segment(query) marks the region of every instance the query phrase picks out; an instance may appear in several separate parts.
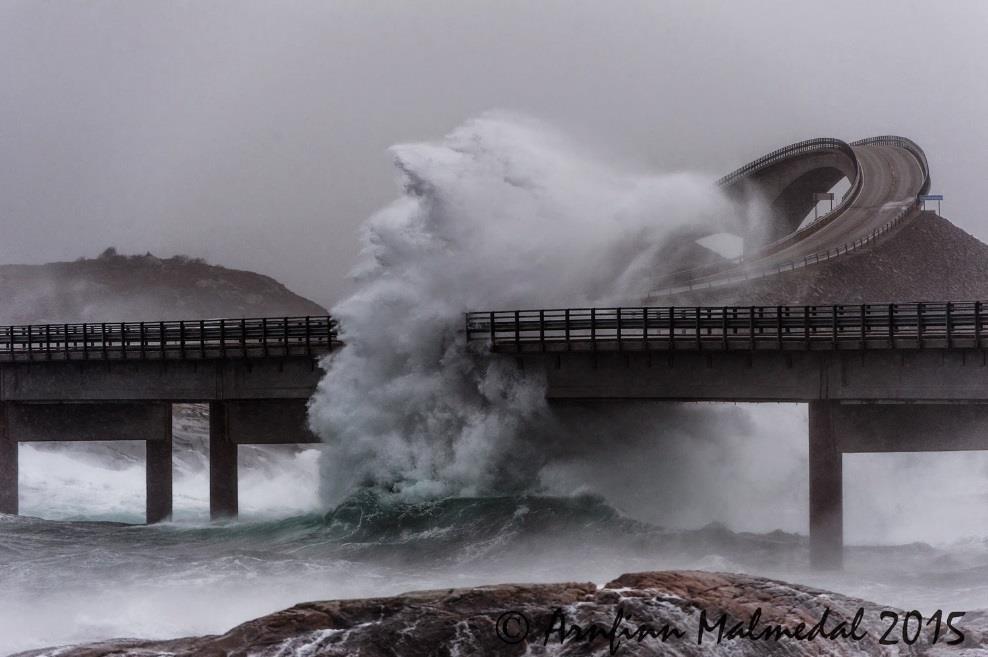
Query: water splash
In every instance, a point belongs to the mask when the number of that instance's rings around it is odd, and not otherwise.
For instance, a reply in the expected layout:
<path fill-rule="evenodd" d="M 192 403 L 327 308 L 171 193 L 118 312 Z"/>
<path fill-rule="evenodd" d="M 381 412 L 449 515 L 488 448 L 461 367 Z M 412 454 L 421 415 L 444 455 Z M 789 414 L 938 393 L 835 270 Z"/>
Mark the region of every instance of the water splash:
<path fill-rule="evenodd" d="M 540 377 L 494 359 L 473 357 L 465 348 L 460 334 L 464 312 L 470 309 L 529 307 L 638 302 L 647 293 L 656 267 L 662 264 L 667 237 L 682 230 L 717 233 L 737 212 L 705 177 L 690 174 L 638 175 L 607 167 L 543 123 L 503 114 L 487 114 L 458 128 L 440 142 L 396 146 L 391 150 L 403 184 L 403 196 L 370 218 L 364 226 L 362 260 L 355 272 L 356 291 L 332 310 L 341 323 L 347 347 L 327 361 L 328 372 L 311 403 L 310 422 L 330 446 L 323 460 L 323 498 L 332 505 L 358 486 L 373 485 L 411 498 L 514 492 L 532 487 L 548 457 L 554 419 L 545 405 Z"/>

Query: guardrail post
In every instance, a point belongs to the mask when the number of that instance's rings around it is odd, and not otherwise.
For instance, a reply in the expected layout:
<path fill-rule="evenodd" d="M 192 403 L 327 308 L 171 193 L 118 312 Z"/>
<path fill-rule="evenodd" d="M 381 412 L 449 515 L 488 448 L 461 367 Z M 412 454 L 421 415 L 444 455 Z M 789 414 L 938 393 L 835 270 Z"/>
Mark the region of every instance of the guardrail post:
<path fill-rule="evenodd" d="M 571 340 L 570 309 L 566 309 L 564 312 L 564 331 L 566 347 L 567 351 L 571 350 Z"/>
<path fill-rule="evenodd" d="M 945 319 L 946 333 L 946 340 L 947 350 L 952 349 L 953 344 L 952 339 L 952 303 L 947 301 L 946 308 L 946 315 Z"/>
<path fill-rule="evenodd" d="M 520 311 L 516 310 L 514 313 L 514 322 L 515 346 L 516 352 L 520 352 L 521 348 L 520 323 Z"/>
<path fill-rule="evenodd" d="M 753 351 L 756 349 L 755 316 L 754 307 L 750 305 L 749 309 L 749 330 L 750 350 Z"/>
<path fill-rule="evenodd" d="M 924 317 L 923 318 L 924 310 L 924 303 L 917 303 L 917 328 L 918 348 L 922 349 L 924 345 L 923 343 Z"/>
<path fill-rule="evenodd" d="M 809 312 L 809 307 L 804 305 L 803 308 L 804 340 L 804 346 L 805 350 L 809 351 L 811 347 L 810 329 Z"/>
<path fill-rule="evenodd" d="M 721 314 L 722 345 L 724 351 L 729 351 L 728 329 L 727 312 L 727 307 L 722 306 L 720 310 Z"/>
<path fill-rule="evenodd" d="M 919 342 L 919 348 L 923 349 L 923 316 L 925 304 L 919 302 L 916 306 L 916 335 Z"/>
<path fill-rule="evenodd" d="M 781 351 L 783 348 L 783 329 L 782 308 L 781 304 L 776 307 L 776 321 L 777 339 L 778 349 Z"/>
<path fill-rule="evenodd" d="M 648 317 L 647 308 L 643 307 L 641 308 L 642 316 L 642 346 L 643 350 L 647 350 L 649 348 L 648 341 Z"/>
<path fill-rule="evenodd" d="M 888 335 L 890 348 L 895 349 L 895 303 L 890 303 L 888 307 Z"/>
<path fill-rule="evenodd" d="M 860 330 L 861 348 L 862 350 L 866 349 L 867 321 L 867 304 L 861 304 L 860 311 Z"/>
<path fill-rule="evenodd" d="M 832 341 L 833 349 L 836 350 L 839 348 L 838 339 L 838 327 L 837 306 L 833 304 L 832 309 Z"/>
<path fill-rule="evenodd" d="M 696 347 L 698 351 L 702 350 L 701 325 L 701 308 L 698 306 L 694 308 L 695 316 L 695 337 Z"/>
<path fill-rule="evenodd" d="M 539 322 L 540 330 L 539 328 L 540 349 L 543 353 L 546 351 L 545 336 L 545 324 L 544 309 L 539 309 Z"/>
<path fill-rule="evenodd" d="M 590 319 L 591 341 L 592 350 L 596 353 L 597 349 L 596 334 L 596 308 L 590 308 Z"/>
<path fill-rule="evenodd" d="M 975 324 L 975 348 L 980 349 L 982 345 L 981 344 L 981 302 L 977 301 L 975 304 L 974 316 Z"/>
<path fill-rule="evenodd" d="M 622 336 L 622 310 L 619 306 L 617 309 L 616 322 L 616 334 L 618 346 L 618 351 L 623 351 Z"/>
<path fill-rule="evenodd" d="M 675 349 L 675 340 L 674 317 L 675 307 L 671 305 L 668 309 L 668 318 L 669 322 L 668 329 L 668 349 L 671 351 Z"/>

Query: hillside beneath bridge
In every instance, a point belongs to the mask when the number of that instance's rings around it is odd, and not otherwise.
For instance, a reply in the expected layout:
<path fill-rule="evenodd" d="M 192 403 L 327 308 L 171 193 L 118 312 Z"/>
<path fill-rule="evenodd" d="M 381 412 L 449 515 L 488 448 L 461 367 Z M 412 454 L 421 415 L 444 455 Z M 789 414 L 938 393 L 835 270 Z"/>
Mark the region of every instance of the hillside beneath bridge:
<path fill-rule="evenodd" d="M 33 265 L 0 265 L 0 324 L 143 321 L 243 317 L 323 315 L 328 313 L 321 305 L 294 293 L 273 278 L 249 271 L 230 269 L 183 256 L 160 258 L 149 253 L 144 255 L 121 255 L 110 248 L 97 258 Z"/>
<path fill-rule="evenodd" d="M 988 245 L 933 212 L 923 212 L 872 247 L 864 248 L 825 262 L 743 283 L 663 297 L 650 305 L 815 305 L 988 299 Z"/>

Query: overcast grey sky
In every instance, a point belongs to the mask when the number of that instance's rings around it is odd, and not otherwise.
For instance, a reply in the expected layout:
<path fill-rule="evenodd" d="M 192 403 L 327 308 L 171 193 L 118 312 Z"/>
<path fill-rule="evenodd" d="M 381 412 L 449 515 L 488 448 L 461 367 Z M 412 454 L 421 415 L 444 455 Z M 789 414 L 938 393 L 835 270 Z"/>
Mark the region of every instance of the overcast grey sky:
<path fill-rule="evenodd" d="M 988 3 L 909 1 L 656 1 L 650 2 L 498 1 L 394 2 L 190 0 L 180 2 L 0 0 L 0 262 L 40 262 L 96 254 L 111 243 L 124 252 L 190 253 L 220 264 L 265 272 L 324 304 L 340 298 L 357 249 L 357 225 L 397 193 L 387 147 L 396 142 L 436 138 L 487 109 L 517 110 L 555 123 L 608 158 L 648 171 L 690 169 L 718 174 L 790 141 L 821 135 L 852 139 L 889 132 L 910 136 L 926 148 L 937 191 L 945 193 L 944 215 L 988 242 L 988 218 L 980 206 L 988 163 Z"/>

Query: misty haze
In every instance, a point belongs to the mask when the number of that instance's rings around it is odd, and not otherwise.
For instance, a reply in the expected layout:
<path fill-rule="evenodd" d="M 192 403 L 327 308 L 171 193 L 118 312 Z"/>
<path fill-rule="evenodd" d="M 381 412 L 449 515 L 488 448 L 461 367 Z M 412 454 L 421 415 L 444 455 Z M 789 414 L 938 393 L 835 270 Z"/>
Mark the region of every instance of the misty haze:
<path fill-rule="evenodd" d="M 988 649 L 988 308 L 988 225 L 979 196 L 988 162 L 988 9 L 980 3 L 844 2 L 817 7 L 769 2 L 465 3 L 88 2 L 61 4 L 0 0 L 0 548 L 0 655 L 607 655 L 607 639 L 553 648 L 536 635 L 557 608 L 579 623 L 609 627 L 618 608 L 639 620 L 688 627 L 690 640 L 626 642 L 616 655 L 883 654 L 890 609 L 900 655 L 976 654 Z M 746 623 L 757 607 L 766 624 L 863 619 L 863 640 L 691 642 L 702 610 Z M 502 626 L 507 612 L 522 615 L 525 625 Z M 923 622 L 910 643 L 909 610 Z"/>

